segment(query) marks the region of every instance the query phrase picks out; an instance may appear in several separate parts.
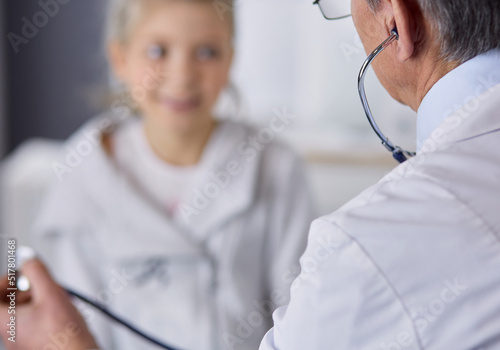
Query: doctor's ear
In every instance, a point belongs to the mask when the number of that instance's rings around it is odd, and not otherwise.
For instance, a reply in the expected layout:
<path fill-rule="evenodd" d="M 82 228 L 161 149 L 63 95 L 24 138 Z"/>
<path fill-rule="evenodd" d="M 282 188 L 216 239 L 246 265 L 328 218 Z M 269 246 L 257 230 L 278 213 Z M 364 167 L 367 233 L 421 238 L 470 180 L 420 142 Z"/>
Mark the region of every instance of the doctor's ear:
<path fill-rule="evenodd" d="M 420 29 L 423 24 L 423 17 L 420 9 L 416 3 L 412 1 L 398 0 L 391 0 L 391 3 L 393 11 L 393 18 L 390 24 L 390 29 L 397 28 L 396 30 L 398 34 L 397 47 L 397 54 L 399 61 L 404 62 L 413 56 L 416 50 L 416 46 L 420 43 L 422 33 Z"/>

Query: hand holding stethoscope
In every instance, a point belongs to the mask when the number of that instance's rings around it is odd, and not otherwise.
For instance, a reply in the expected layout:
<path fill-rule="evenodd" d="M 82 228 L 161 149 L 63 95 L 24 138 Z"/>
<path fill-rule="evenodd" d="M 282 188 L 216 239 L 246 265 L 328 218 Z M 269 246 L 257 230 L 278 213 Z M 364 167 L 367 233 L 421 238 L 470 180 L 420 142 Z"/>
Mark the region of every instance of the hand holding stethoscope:
<path fill-rule="evenodd" d="M 2 292 L 8 292 L 3 296 L 4 307 L 8 304 L 7 309 L 11 305 L 11 314 L 16 317 L 15 308 L 17 302 L 18 310 L 22 308 L 24 304 L 31 303 L 37 309 L 37 298 L 40 294 L 40 303 L 44 303 L 51 298 L 57 299 L 58 303 L 63 304 L 61 308 L 61 314 L 69 314 L 69 319 L 72 320 L 79 320 L 81 324 L 78 328 L 80 332 L 85 334 L 81 339 L 86 339 L 89 348 L 96 348 L 95 344 L 90 344 L 93 342 L 92 337 L 84 325 L 86 323 L 70 303 L 64 307 L 65 301 L 64 293 L 77 298 L 99 310 L 113 320 L 147 341 L 156 345 L 160 348 L 170 350 L 177 349 L 160 341 L 148 335 L 126 321 L 117 316 L 99 303 L 91 300 L 79 293 L 67 288 L 57 286 L 41 263 L 36 262 L 37 271 L 33 272 L 33 281 L 40 282 L 37 286 L 39 290 L 31 290 L 30 282 L 28 278 L 19 272 L 18 267 L 23 266 L 25 262 L 36 258 L 36 253 L 32 248 L 24 246 L 19 246 L 15 248 L 14 266 L 11 272 L 6 279 L 7 283 L 2 283 Z M 39 320 L 30 320 L 43 330 L 48 326 L 42 324 Z M 13 322 L 13 333 L 15 336 L 15 328 L 16 322 Z M 41 305 L 43 306 L 50 307 L 50 305 Z M 13 296 L 9 299 L 9 294 Z M 63 342 L 59 338 L 58 342 Z M 32 287 L 35 288 L 34 282 Z M 54 294 L 62 294 L 59 296 Z"/>

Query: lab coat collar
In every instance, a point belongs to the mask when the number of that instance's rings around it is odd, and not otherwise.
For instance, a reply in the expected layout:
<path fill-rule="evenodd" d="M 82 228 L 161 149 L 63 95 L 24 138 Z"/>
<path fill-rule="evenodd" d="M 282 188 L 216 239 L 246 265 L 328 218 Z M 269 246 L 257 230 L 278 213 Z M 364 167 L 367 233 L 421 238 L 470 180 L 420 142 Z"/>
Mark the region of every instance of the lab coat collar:
<path fill-rule="evenodd" d="M 459 109 L 455 111 L 442 122 L 432 133 L 423 145 L 420 154 L 431 153 L 436 150 L 454 143 L 470 140 L 479 136 L 485 135 L 493 132 L 500 133 L 500 114 L 499 110 L 500 92 L 500 84 L 490 88 L 478 96 L 471 100 Z"/>
<path fill-rule="evenodd" d="M 417 127 L 417 150 L 420 151 L 425 141 L 430 137 L 432 133 L 445 119 L 470 101 L 479 96 L 493 87 L 500 83 L 500 49 L 495 49 L 478 56 L 464 63 L 447 74 L 436 83 L 430 90 L 424 98 L 418 110 Z"/>

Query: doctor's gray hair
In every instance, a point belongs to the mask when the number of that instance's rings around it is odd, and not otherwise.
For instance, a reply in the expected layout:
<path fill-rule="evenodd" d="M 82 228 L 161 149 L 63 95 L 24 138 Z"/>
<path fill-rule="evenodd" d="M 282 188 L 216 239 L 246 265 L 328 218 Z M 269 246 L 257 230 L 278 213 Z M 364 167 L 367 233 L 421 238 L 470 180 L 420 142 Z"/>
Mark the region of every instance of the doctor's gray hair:
<path fill-rule="evenodd" d="M 229 20 L 229 25 L 234 34 L 234 0 L 110 0 L 109 5 L 105 39 L 107 43 L 111 41 L 117 41 L 121 43 L 126 43 L 135 24 L 139 20 L 145 5 L 149 2 L 160 1 L 180 1 L 191 2 L 208 3 L 212 5 L 214 10 L 219 16 L 222 21 Z"/>
<path fill-rule="evenodd" d="M 406 0 L 417 3 L 421 9 L 425 17 L 429 19 L 438 31 L 441 45 L 441 57 L 448 61 L 458 61 L 462 63 L 485 52 L 495 48 L 500 48 L 500 0 Z M 381 0 L 367 0 L 373 10 L 377 10 Z"/>

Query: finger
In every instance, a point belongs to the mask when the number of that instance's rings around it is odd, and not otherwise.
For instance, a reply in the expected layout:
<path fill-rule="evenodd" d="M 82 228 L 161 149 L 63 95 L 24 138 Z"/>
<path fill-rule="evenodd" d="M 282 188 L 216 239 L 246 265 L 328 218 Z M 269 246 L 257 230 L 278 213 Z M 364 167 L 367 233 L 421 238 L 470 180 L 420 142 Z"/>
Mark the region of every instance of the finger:
<path fill-rule="evenodd" d="M 9 280 L 7 276 L 5 276 L 0 278 L 0 304 L 10 304 L 10 299 L 9 295 L 13 292 L 11 282 L 13 280 Z M 19 305 L 27 303 L 31 300 L 31 291 L 23 291 L 15 290 L 16 300 L 16 304 Z"/>
<path fill-rule="evenodd" d="M 61 289 L 53 279 L 44 264 L 40 260 L 36 259 L 33 259 L 26 262 L 21 269 L 21 273 L 29 280 L 30 284 L 31 297 L 35 303 L 46 300 L 60 293 Z"/>

